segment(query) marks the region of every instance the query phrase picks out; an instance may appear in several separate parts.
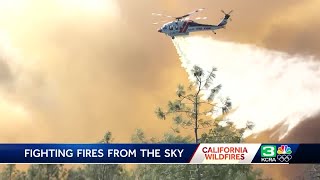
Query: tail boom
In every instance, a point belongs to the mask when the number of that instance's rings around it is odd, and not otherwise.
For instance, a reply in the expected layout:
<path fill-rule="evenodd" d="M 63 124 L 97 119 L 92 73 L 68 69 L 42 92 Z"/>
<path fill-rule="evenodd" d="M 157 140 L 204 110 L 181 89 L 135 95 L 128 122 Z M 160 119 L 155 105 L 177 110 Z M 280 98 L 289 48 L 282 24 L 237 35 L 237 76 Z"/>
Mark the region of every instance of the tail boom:
<path fill-rule="evenodd" d="M 222 21 L 217 25 L 220 26 L 225 26 L 227 24 L 230 17 L 230 15 L 228 14 L 226 14 Z"/>

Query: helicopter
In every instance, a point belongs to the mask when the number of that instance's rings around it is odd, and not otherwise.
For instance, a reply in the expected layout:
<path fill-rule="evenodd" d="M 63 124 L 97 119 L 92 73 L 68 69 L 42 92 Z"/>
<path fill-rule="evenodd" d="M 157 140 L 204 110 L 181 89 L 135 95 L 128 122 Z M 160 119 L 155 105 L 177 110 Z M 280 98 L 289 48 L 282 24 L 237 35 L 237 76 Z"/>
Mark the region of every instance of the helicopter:
<path fill-rule="evenodd" d="M 152 15 L 157 16 L 161 16 L 169 18 L 173 18 L 175 20 L 166 23 L 159 29 L 158 30 L 159 33 L 163 33 L 168 36 L 170 36 L 173 40 L 177 36 L 181 36 L 190 35 L 188 34 L 192 32 L 203 31 L 211 31 L 215 34 L 217 33 L 214 31 L 223 28 L 227 25 L 229 19 L 230 20 L 231 20 L 230 15 L 233 11 L 232 9 L 229 13 L 227 13 L 223 10 L 220 11 L 225 15 L 218 25 L 211 25 L 198 23 L 192 20 L 189 20 L 189 16 L 193 15 L 193 14 L 204 10 L 204 8 L 201 8 L 182 16 L 176 17 L 161 14 L 153 13 L 152 14 Z M 199 17 L 195 19 L 197 20 L 202 19 L 207 19 L 207 17 Z M 152 23 L 156 25 L 160 23 Z M 167 21 L 163 21 L 161 22 L 165 22 Z"/>

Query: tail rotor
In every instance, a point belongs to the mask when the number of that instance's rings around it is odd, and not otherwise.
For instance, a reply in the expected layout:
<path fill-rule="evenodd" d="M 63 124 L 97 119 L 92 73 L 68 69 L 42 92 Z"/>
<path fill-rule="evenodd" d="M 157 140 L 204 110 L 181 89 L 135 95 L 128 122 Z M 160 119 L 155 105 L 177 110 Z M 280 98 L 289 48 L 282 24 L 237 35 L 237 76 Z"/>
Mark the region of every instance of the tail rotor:
<path fill-rule="evenodd" d="M 232 10 L 228 13 L 227 13 L 223 10 L 220 11 L 225 15 L 224 17 L 218 25 L 219 26 L 225 29 L 226 24 L 227 25 L 229 19 L 231 22 L 230 14 L 234 11 Z"/>
<path fill-rule="evenodd" d="M 234 11 L 232 10 L 228 12 L 230 13 L 227 13 L 223 10 L 220 11 L 226 16 L 223 18 L 228 19 L 231 21 L 233 20 L 229 17 L 232 16 L 230 14 Z"/>

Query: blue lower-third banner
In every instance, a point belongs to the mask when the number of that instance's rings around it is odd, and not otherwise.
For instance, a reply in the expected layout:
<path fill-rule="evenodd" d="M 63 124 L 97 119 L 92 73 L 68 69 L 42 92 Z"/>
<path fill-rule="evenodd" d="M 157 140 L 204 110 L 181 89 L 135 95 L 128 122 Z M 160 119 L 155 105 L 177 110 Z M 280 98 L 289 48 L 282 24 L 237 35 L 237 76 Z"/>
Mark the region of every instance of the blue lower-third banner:
<path fill-rule="evenodd" d="M 320 163 L 320 144 L 252 144 L 248 143 L 246 144 L 0 144 L 0 164 L 78 164 L 259 164 L 263 163 L 278 164 Z"/>

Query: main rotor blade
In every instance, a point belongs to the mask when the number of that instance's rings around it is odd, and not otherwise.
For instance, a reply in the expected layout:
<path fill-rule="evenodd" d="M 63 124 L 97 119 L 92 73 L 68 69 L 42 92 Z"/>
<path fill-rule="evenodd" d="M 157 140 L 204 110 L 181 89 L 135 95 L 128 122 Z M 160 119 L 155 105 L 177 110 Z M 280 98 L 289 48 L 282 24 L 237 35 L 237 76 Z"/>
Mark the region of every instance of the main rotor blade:
<path fill-rule="evenodd" d="M 172 16 L 162 14 L 156 13 L 152 13 L 153 16 L 160 16 L 170 18 L 172 18 Z"/>
<path fill-rule="evenodd" d="M 176 19 L 180 19 L 185 18 L 192 15 L 193 14 L 204 10 L 206 8 L 202 8 L 198 9 L 187 14 L 179 17 L 176 17 Z"/>
<path fill-rule="evenodd" d="M 202 8 L 198 9 L 192 12 L 188 13 L 188 15 L 190 15 L 204 10 L 206 8 Z"/>
<path fill-rule="evenodd" d="M 165 23 L 169 21 L 163 20 L 163 21 L 152 23 L 153 25 L 157 25 L 161 23 Z"/>
<path fill-rule="evenodd" d="M 194 19 L 198 20 L 204 20 L 208 18 L 206 17 L 198 17 Z"/>

